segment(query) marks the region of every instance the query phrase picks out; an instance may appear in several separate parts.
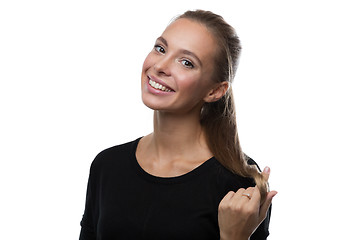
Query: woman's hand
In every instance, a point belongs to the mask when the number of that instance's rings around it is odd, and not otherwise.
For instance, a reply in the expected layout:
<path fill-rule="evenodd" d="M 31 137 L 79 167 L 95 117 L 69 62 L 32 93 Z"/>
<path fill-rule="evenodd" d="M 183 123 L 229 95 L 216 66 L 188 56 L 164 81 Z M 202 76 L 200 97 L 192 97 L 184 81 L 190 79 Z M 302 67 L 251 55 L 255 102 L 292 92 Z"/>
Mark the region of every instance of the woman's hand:
<path fill-rule="evenodd" d="M 218 219 L 220 231 L 220 240 L 247 240 L 265 218 L 273 197 L 278 193 L 275 191 L 271 191 L 267 193 L 266 199 L 262 205 L 260 205 L 260 194 L 259 190 L 256 186 L 245 189 L 241 188 L 236 192 L 230 191 L 222 200 L 219 205 Z M 262 173 L 266 180 L 269 178 L 270 170 L 267 166 Z"/>

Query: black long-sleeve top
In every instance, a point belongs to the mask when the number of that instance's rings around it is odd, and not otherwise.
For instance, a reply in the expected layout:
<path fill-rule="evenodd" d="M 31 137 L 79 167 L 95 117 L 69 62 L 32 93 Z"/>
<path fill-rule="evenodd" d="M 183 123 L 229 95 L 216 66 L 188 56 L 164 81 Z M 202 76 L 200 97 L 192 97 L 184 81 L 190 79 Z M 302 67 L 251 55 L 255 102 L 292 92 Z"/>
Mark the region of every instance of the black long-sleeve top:
<path fill-rule="evenodd" d="M 86 198 L 85 211 L 81 223 L 80 240 L 108 240 L 127 239 L 142 240 L 149 239 L 159 240 L 194 239 L 219 240 L 218 213 L 218 206 L 223 197 L 231 190 L 236 191 L 240 188 L 246 188 L 254 185 L 254 180 L 247 178 L 241 177 L 232 173 L 222 166 L 214 157 L 209 159 L 201 165 L 188 173 L 175 177 L 159 177 L 151 175 L 143 170 L 137 162 L 135 154 L 136 148 L 140 138 L 134 141 L 107 149 L 98 154 L 91 165 Z M 250 238 L 254 240 L 267 239 L 270 215 L 270 210 L 267 217 Z"/>

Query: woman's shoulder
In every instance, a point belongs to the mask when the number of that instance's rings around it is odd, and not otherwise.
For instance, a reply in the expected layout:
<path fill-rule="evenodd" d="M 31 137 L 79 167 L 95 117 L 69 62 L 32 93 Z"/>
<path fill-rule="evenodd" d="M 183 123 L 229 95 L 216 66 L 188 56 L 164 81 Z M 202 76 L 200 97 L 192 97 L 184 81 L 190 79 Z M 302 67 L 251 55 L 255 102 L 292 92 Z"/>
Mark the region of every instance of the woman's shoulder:
<path fill-rule="evenodd" d="M 138 139 L 124 143 L 107 148 L 98 153 L 94 159 L 91 165 L 91 169 L 95 169 L 102 168 L 105 166 L 113 166 L 113 164 L 119 163 L 119 160 L 122 159 L 131 157 L 135 152 L 137 144 L 140 139 L 139 137 Z"/>
<path fill-rule="evenodd" d="M 96 158 L 100 158 L 105 157 L 111 155 L 116 155 L 121 154 L 128 153 L 135 150 L 136 146 L 135 147 L 140 139 L 139 137 L 138 139 L 124 143 L 107 148 L 103 150 L 97 154 Z"/>

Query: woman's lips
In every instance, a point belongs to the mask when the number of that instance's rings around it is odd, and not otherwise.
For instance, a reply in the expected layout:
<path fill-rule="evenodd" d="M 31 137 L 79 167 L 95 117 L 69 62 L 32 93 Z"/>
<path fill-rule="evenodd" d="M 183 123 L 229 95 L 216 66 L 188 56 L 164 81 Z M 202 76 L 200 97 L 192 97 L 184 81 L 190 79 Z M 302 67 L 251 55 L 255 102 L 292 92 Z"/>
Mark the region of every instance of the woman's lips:
<path fill-rule="evenodd" d="M 148 84 L 153 88 L 161 91 L 168 92 L 175 92 L 174 90 L 161 80 L 153 76 L 148 76 Z"/>

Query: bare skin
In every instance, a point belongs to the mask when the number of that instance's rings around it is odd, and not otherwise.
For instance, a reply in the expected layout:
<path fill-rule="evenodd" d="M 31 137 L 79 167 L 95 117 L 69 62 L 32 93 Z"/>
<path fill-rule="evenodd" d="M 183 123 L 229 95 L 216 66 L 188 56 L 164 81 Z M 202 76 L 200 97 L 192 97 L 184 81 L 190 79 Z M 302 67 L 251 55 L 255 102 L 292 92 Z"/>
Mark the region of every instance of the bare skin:
<path fill-rule="evenodd" d="M 190 171 L 203 163 L 203 162 L 212 157 L 212 154 L 208 148 L 206 142 L 203 132 L 199 124 L 193 124 L 197 121 L 191 121 L 184 119 L 187 117 L 169 116 L 171 114 L 163 114 L 160 112 L 154 112 L 154 132 L 142 138 L 139 143 L 136 153 L 137 158 L 140 165 L 144 170 L 153 175 L 163 177 L 170 177 L 182 175 Z M 192 158 L 192 162 L 188 160 Z"/>

